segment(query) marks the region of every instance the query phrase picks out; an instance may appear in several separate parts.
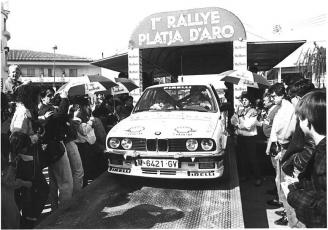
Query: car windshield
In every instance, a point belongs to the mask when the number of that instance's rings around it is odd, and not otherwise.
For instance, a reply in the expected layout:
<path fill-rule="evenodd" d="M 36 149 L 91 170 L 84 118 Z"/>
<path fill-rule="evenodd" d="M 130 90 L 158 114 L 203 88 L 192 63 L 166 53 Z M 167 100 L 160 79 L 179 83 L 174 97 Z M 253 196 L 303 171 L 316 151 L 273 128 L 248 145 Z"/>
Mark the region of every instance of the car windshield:
<path fill-rule="evenodd" d="M 196 85 L 185 85 L 181 86 L 166 86 L 147 89 L 142 96 L 135 107 L 134 112 L 149 111 L 179 111 L 184 110 L 204 112 L 217 112 L 217 108 L 214 101 L 215 99 L 213 94 L 208 87 L 204 86 Z"/>

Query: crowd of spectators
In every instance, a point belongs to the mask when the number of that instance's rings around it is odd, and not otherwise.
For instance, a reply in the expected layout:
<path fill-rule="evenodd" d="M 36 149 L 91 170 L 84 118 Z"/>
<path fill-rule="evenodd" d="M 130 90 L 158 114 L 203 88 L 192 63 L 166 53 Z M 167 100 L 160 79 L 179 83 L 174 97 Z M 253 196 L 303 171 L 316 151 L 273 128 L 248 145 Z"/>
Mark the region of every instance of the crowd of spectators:
<path fill-rule="evenodd" d="M 87 96 L 71 97 L 64 91 L 59 95 L 51 87 L 43 89 L 31 83 L 24 84 L 19 81 L 19 66 L 10 66 L 10 76 L 4 84 L 4 90 L 1 94 L 1 132 L 2 206 L 2 228 L 33 228 L 38 221 L 46 203 L 49 199 L 52 211 L 64 205 L 84 187 L 88 185 L 88 181 L 97 177 L 108 168 L 105 150 L 106 134 L 115 124 L 129 116 L 133 108 L 133 97 L 126 95 L 116 96 L 99 94 L 92 100 Z M 260 162 L 257 153 L 257 140 L 262 139 L 266 144 L 265 154 L 269 156 L 275 172 L 275 188 L 267 192 L 273 195 L 273 199 L 266 202 L 270 205 L 284 208 L 284 210 L 275 212 L 282 217 L 274 222 L 278 225 L 288 225 L 292 227 L 327 227 L 326 180 L 326 89 L 316 89 L 308 79 L 297 78 L 288 82 L 290 84 L 277 83 L 266 89 L 262 99 L 254 100 L 250 93 L 243 92 L 240 98 L 241 105 L 236 108 L 235 112 L 229 110 L 230 123 L 227 127 L 236 134 L 237 152 L 237 166 L 241 182 L 249 179 L 253 176 L 255 186 L 261 186 L 263 179 Z M 48 168 L 49 184 L 43 172 Z"/>
<path fill-rule="evenodd" d="M 326 89 L 315 89 L 311 81 L 293 76 L 287 84 L 277 83 L 265 90 L 262 100 L 254 100 L 249 93 L 243 92 L 240 98 L 241 103 L 231 118 L 231 123 L 237 138 L 237 165 L 241 181 L 249 179 L 252 174 L 255 180 L 255 185 L 260 187 L 263 179 L 258 157 L 256 153 L 256 144 L 261 137 L 266 144 L 265 154 L 270 157 L 275 173 L 275 188 L 266 192 L 273 195 L 274 199 L 267 201 L 268 204 L 277 207 L 283 207 L 283 210 L 274 212 L 282 217 L 274 222 L 278 225 L 288 225 L 292 227 L 312 227 L 323 228 L 327 227 L 326 181 Z"/>
<path fill-rule="evenodd" d="M 84 187 L 88 185 L 89 181 L 94 179 L 107 170 L 107 156 L 105 150 L 105 142 L 107 133 L 116 123 L 130 115 L 133 108 L 133 98 L 127 95 L 119 97 L 99 95 L 92 104 L 89 95 L 70 97 L 64 90 L 60 94 L 55 94 L 55 90 L 51 87 L 43 88 L 32 83 L 23 83 L 19 81 L 19 66 L 10 66 L 10 76 L 4 85 L 6 90 L 1 93 L 1 160 L 2 177 L 1 181 L 2 193 L 2 213 L 1 224 L 2 228 L 33 228 L 39 220 L 46 203 L 50 202 L 52 211 L 63 206 Z M 48 169 L 49 182 L 47 182 L 44 171 Z"/>

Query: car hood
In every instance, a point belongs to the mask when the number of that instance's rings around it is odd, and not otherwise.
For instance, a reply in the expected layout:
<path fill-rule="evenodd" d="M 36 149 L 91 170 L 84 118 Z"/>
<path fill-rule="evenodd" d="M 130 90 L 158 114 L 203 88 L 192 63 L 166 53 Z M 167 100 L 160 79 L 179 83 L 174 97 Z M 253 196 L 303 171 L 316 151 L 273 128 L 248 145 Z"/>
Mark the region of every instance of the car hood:
<path fill-rule="evenodd" d="M 187 111 L 173 111 L 169 112 L 142 112 L 133 114 L 116 125 L 112 129 L 107 136 L 116 137 L 123 137 L 146 138 L 156 138 L 160 139 L 165 138 L 211 138 L 213 134 L 219 119 L 219 113 L 211 113 Z"/>

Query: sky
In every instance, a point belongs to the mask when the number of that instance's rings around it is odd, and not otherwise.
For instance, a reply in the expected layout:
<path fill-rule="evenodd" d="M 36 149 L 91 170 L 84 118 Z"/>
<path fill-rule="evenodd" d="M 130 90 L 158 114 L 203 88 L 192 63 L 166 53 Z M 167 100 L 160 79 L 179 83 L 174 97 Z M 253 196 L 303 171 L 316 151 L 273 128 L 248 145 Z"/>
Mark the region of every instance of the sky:
<path fill-rule="evenodd" d="M 6 0 L 10 12 L 7 23 L 7 30 L 12 34 L 8 46 L 12 49 L 27 49 L 36 51 L 53 52 L 52 46 L 57 45 L 58 49 L 56 53 L 72 55 L 91 58 L 96 60 L 101 58 L 103 53 L 105 57 L 126 51 L 129 39 L 134 29 L 142 19 L 153 13 L 207 7 L 220 7 L 230 11 L 240 18 L 248 33 L 248 40 L 321 40 L 326 40 L 327 22 L 327 0 L 269 0 L 167 0 L 163 1 L 155 0 L 40 0 Z M 280 25 L 282 29 L 280 33 L 273 34 L 273 25 Z"/>

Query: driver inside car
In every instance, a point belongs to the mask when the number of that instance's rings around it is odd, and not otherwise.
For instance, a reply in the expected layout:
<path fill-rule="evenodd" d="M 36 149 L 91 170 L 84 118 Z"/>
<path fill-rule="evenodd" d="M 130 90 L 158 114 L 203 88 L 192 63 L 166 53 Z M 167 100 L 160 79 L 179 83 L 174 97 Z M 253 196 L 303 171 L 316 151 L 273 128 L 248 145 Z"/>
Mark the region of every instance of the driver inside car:
<path fill-rule="evenodd" d="M 207 92 L 203 89 L 199 87 L 195 87 L 195 86 L 190 89 L 190 94 L 186 104 L 185 104 L 184 108 L 201 107 L 207 110 L 210 110 L 212 106 L 210 102 L 206 99 Z"/>

